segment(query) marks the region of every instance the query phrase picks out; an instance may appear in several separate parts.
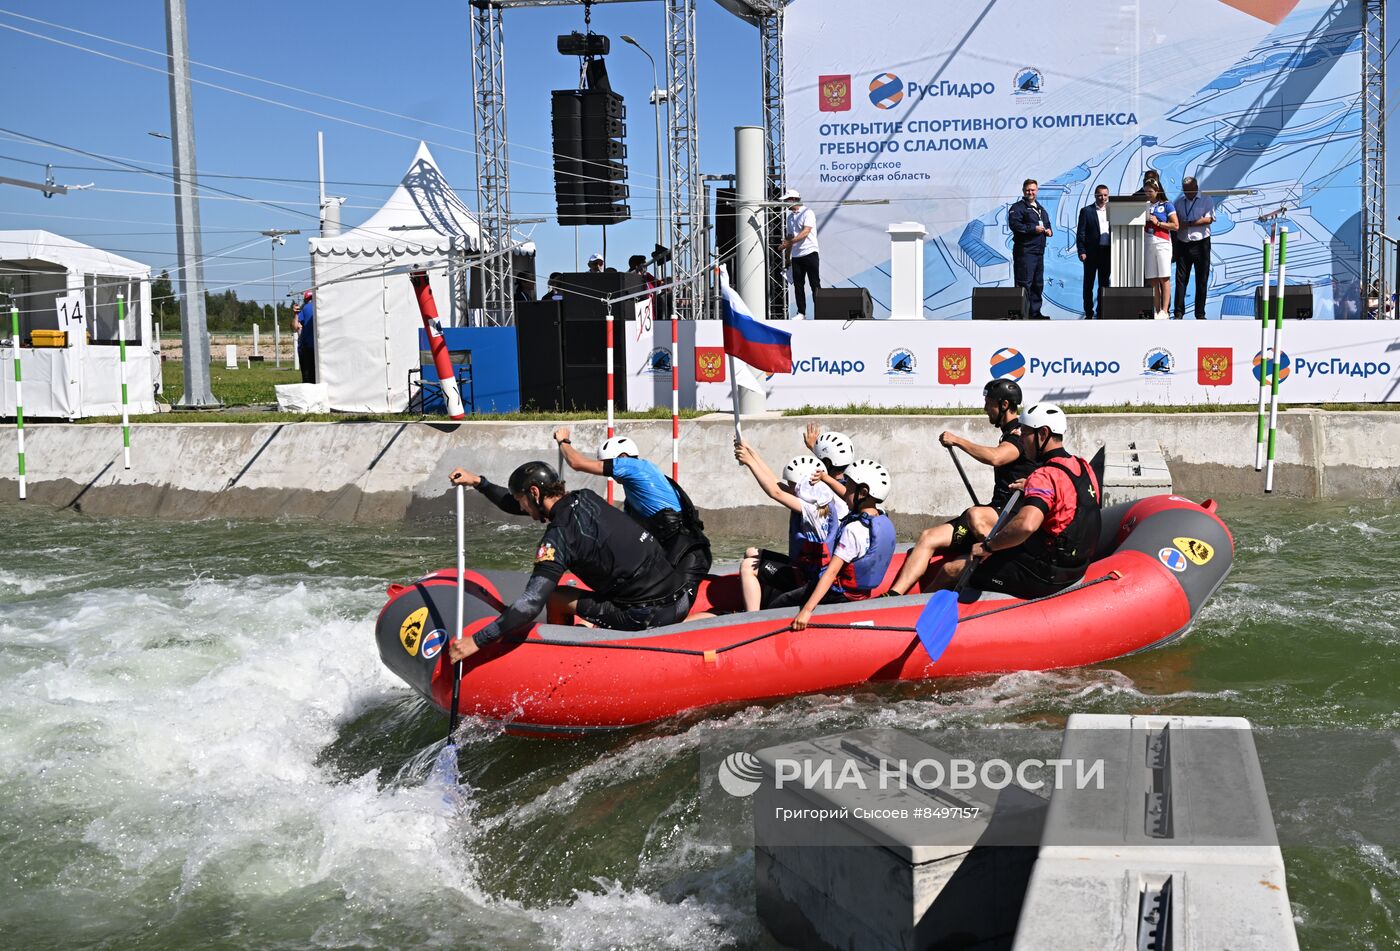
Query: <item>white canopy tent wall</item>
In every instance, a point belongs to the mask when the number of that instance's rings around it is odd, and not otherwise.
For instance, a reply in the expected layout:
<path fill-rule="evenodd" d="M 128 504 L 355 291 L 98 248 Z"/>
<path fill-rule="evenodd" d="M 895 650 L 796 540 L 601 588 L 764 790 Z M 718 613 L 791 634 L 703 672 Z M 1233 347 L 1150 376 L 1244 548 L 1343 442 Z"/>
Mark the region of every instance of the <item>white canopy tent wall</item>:
<path fill-rule="evenodd" d="M 119 414 L 121 410 L 117 294 L 126 300 L 126 339 L 129 410 L 133 415 L 157 412 L 155 397 L 160 383 L 160 362 L 152 344 L 150 267 L 45 230 L 0 231 L 0 284 L 20 311 L 22 341 L 35 329 L 67 330 L 69 347 L 22 349 L 26 415 L 38 418 L 76 418 Z M 0 412 L 13 417 L 15 406 L 13 355 L 8 346 L 0 357 Z M 81 296 L 85 313 L 82 323 L 64 324 L 58 310 L 60 301 L 71 294 Z M 10 337 L 9 305 L 5 306 L 0 337 Z"/>
<path fill-rule="evenodd" d="M 314 283 L 317 382 L 325 385 L 331 410 L 349 412 L 404 412 L 408 407 L 408 371 L 419 366 L 418 334 L 422 324 L 407 270 L 425 265 L 444 327 L 465 324 L 466 257 L 481 250 L 480 228 L 474 216 L 443 177 L 426 145 L 421 142 L 413 161 L 397 189 L 382 208 L 359 227 L 339 235 L 309 241 Z"/>

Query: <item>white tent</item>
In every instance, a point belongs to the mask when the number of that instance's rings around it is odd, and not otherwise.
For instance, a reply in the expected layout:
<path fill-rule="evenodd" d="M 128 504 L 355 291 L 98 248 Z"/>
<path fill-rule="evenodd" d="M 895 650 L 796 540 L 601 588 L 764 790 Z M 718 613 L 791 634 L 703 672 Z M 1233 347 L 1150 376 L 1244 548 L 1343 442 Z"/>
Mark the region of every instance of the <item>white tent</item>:
<path fill-rule="evenodd" d="M 388 202 L 359 227 L 337 236 L 309 240 L 314 280 L 317 381 L 325 385 L 332 410 L 356 412 L 402 412 L 408 405 L 407 374 L 419 365 L 418 333 L 422 324 L 408 274 L 410 267 L 423 266 L 429 271 L 432 289 L 444 327 L 465 323 L 453 285 L 465 275 L 460 262 L 465 254 L 481 250 L 481 236 L 477 220 L 443 177 L 426 145 L 421 142 L 411 165 Z"/>
<path fill-rule="evenodd" d="M 127 373 L 130 413 L 156 413 L 155 393 L 160 381 L 160 361 L 152 346 L 150 267 L 45 230 L 0 231 L 0 285 L 21 315 L 21 341 L 27 343 L 33 330 L 66 330 L 67 348 L 22 348 L 25 413 L 40 419 L 120 414 L 121 402 L 117 296 L 125 300 Z M 0 357 L 0 411 L 13 416 L 15 402 L 13 356 L 8 346 Z M 6 307 L 0 337 L 10 338 L 10 315 Z"/>

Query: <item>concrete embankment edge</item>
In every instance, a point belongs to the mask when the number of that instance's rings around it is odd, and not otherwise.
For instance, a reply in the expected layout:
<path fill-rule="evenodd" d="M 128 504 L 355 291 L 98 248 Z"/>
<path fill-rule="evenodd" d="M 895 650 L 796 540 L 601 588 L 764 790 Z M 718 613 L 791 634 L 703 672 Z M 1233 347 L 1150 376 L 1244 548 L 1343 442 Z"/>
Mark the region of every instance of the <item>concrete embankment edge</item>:
<path fill-rule="evenodd" d="M 302 518 L 347 522 L 437 518 L 450 512 L 449 470 L 460 464 L 502 482 L 516 465 L 534 458 L 557 462 L 550 422 L 396 423 L 345 422 L 275 424 L 165 423 L 133 426 L 131 470 L 123 470 L 119 427 L 107 425 L 48 424 L 26 427 L 29 504 L 107 516 Z M 889 506 L 906 532 L 968 505 L 968 497 L 937 437 L 945 428 L 985 444 L 995 439 L 984 417 L 870 416 L 764 418 L 744 421 L 745 436 L 776 469 L 802 449 L 801 432 L 808 421 L 850 434 L 860 455 L 878 459 L 891 469 L 895 487 Z M 1285 411 L 1280 420 L 1275 495 L 1304 498 L 1389 498 L 1400 488 L 1400 413 L 1308 410 Z M 1195 498 L 1261 495 L 1263 476 L 1254 471 L 1256 420 L 1252 413 L 1212 414 L 1109 414 L 1071 417 L 1070 450 L 1088 456 L 1101 444 L 1162 446 L 1179 493 Z M 784 519 L 732 457 L 732 423 L 724 417 L 682 421 L 681 479 L 715 533 L 775 532 Z M 670 421 L 626 421 L 624 429 L 663 470 L 670 470 Z M 0 501 L 17 500 L 15 432 L 0 430 Z M 572 424 L 576 445 L 588 452 L 602 440 L 602 423 Z M 966 466 L 981 497 L 990 493 L 990 472 L 977 464 Z M 569 484 L 602 490 L 603 480 L 568 472 Z M 476 493 L 468 493 L 475 513 L 486 510 Z"/>

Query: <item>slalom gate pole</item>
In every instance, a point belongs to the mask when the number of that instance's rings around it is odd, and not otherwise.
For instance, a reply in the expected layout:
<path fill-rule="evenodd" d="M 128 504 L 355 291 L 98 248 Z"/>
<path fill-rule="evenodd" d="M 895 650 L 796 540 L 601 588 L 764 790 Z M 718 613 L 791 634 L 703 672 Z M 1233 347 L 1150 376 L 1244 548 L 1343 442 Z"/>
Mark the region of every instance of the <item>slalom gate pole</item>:
<path fill-rule="evenodd" d="M 678 394 L 679 367 L 678 326 L 677 316 L 674 312 L 671 316 L 672 384 L 672 479 L 679 482 L 679 427 Z"/>
<path fill-rule="evenodd" d="M 607 425 L 606 435 L 609 440 L 615 435 L 614 400 L 614 319 L 612 303 L 610 296 L 606 302 L 606 397 Z M 614 501 L 614 480 L 610 477 L 607 483 L 606 501 L 611 506 Z"/>
<path fill-rule="evenodd" d="M 25 458 L 23 412 L 20 333 L 19 310 L 12 306 L 11 313 L 12 346 L 14 369 L 15 391 L 15 414 L 17 430 L 19 499 L 23 500 L 27 498 L 26 468 Z"/>
<path fill-rule="evenodd" d="M 1272 348 L 1272 369 L 1270 373 L 1270 400 L 1265 481 L 1265 493 L 1272 493 L 1277 440 L 1278 395 L 1281 378 L 1283 372 L 1281 343 L 1286 293 L 1285 274 L 1287 235 L 1287 227 L 1282 227 L 1279 232 L 1278 259 L 1278 292 L 1276 296 L 1277 305 Z"/>
<path fill-rule="evenodd" d="M 439 383 L 448 415 L 451 419 L 460 420 L 466 417 L 455 372 L 452 365 L 450 353 L 441 330 L 438 313 L 432 293 L 427 271 L 413 271 L 410 275 L 424 328 L 428 337 L 430 350 L 439 379 Z"/>
<path fill-rule="evenodd" d="M 1266 373 L 1269 357 L 1267 346 L 1267 335 L 1270 319 L 1270 287 L 1273 241 L 1273 231 L 1271 226 L 1271 232 L 1263 241 L 1263 279 L 1261 295 L 1262 299 L 1260 322 L 1260 366 L 1258 400 L 1255 468 L 1256 472 L 1263 471 L 1265 462 L 1267 421 L 1266 423 Z"/>
<path fill-rule="evenodd" d="M 125 302 L 122 293 L 117 293 L 118 318 L 119 364 L 124 468 L 130 470 L 131 464 L 130 435 L 125 326 Z"/>

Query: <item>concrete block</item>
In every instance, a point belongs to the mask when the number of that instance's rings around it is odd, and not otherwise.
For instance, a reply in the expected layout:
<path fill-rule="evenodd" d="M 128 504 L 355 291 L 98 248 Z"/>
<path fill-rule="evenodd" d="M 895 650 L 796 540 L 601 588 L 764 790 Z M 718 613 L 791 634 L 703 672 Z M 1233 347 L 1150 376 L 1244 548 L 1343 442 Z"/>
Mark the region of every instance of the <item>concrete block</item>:
<path fill-rule="evenodd" d="M 1172 477 L 1166 460 L 1159 445 L 1154 442 L 1131 441 L 1127 443 L 1111 443 L 1106 445 L 1103 478 L 1103 502 L 1105 506 L 1161 494 L 1171 494 L 1173 490 Z"/>
<path fill-rule="evenodd" d="M 1077 947 L 1138 951 L 1202 951 L 1225 948 L 1235 951 L 1287 951 L 1298 948 L 1285 881 L 1284 869 L 1249 723 L 1241 718 L 1093 715 L 1072 715 L 1062 745 L 1061 758 L 1106 764 L 1104 788 L 1059 788 L 1052 798 L 1038 857 L 1016 933 L 1014 951 Z"/>
<path fill-rule="evenodd" d="M 1022 893 L 1034 861 L 1035 846 L 1003 844 L 1036 842 L 1046 802 L 1021 788 L 953 790 L 921 784 L 911 773 L 903 784 L 879 780 L 890 764 L 939 761 L 947 774 L 950 755 L 898 731 L 870 730 L 771 748 L 756 754 L 768 775 L 755 800 L 756 884 L 760 916 L 778 941 L 800 947 L 918 949 L 939 946 L 988 949 L 1005 945 L 1013 932 Z M 776 783 L 780 763 L 830 763 L 833 777 L 860 773 L 860 782 Z M 797 824 L 780 817 L 780 811 L 823 811 L 839 818 Z M 949 808 L 959 815 L 929 817 L 928 811 Z"/>

